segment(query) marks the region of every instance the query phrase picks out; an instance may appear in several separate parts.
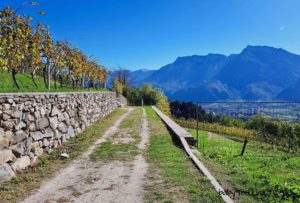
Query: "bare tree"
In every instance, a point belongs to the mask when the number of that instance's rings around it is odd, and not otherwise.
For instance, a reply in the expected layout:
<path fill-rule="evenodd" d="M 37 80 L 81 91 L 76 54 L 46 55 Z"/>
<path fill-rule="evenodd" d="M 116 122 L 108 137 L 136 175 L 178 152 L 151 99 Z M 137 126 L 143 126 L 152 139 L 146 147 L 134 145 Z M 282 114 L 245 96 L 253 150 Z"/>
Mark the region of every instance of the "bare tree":
<path fill-rule="evenodd" d="M 123 86 L 127 86 L 131 88 L 133 87 L 135 82 L 135 78 L 132 76 L 131 71 L 121 66 L 117 66 L 119 67 L 113 69 L 111 72 L 111 84 L 115 80 L 119 81 Z"/>

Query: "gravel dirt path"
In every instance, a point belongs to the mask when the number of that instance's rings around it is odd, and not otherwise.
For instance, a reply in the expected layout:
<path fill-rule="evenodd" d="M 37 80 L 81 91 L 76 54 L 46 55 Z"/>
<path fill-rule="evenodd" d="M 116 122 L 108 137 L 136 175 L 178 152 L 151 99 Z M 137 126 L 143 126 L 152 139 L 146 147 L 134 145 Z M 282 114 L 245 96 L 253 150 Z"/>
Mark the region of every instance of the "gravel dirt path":
<path fill-rule="evenodd" d="M 127 113 L 120 117 L 116 123 L 109 129 L 105 133 L 96 143 L 79 158 L 70 163 L 68 167 L 58 172 L 55 177 L 50 180 L 45 181 L 41 186 L 40 189 L 23 201 L 27 203 L 44 202 L 44 203 L 57 202 L 126 202 L 143 202 L 144 186 L 146 183 L 146 176 L 148 165 L 143 157 L 142 153 L 147 147 L 149 137 L 147 117 L 144 109 L 140 120 L 142 127 L 140 134 L 141 140 L 137 145 L 140 153 L 131 160 L 122 161 L 114 160 L 109 162 L 100 160 L 94 161 L 90 160 L 90 156 L 97 147 L 101 147 L 101 143 L 105 142 L 109 139 L 113 141 L 114 137 L 118 137 L 118 142 L 122 142 L 121 138 L 117 136 L 120 132 L 119 126 L 132 112 L 134 108 L 128 108 Z"/>

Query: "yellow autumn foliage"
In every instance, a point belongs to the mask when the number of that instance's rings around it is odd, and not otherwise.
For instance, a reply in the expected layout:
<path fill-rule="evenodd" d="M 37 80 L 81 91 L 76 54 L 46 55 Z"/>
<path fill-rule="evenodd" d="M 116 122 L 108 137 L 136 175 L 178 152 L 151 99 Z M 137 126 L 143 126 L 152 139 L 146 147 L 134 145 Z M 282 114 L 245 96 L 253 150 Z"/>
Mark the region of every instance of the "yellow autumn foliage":
<path fill-rule="evenodd" d="M 229 135 L 232 136 L 242 137 L 253 138 L 259 135 L 256 133 L 258 132 L 251 130 L 235 127 L 229 127 L 223 126 L 218 124 L 208 123 L 199 122 L 199 129 L 212 132 Z M 195 129 L 197 125 L 196 120 L 189 120 L 175 119 L 176 122 L 180 125 L 184 127 L 190 128 L 194 128 Z"/>

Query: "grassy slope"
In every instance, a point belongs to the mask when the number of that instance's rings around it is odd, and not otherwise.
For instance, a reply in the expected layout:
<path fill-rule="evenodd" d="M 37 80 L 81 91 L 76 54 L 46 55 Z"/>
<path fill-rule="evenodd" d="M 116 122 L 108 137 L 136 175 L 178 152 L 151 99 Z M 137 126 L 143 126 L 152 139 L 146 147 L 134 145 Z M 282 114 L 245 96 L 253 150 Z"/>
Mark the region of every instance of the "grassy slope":
<path fill-rule="evenodd" d="M 241 152 L 244 143 L 226 139 L 220 139 L 220 137 L 212 138 L 208 138 L 208 134 L 204 131 L 200 131 L 199 142 L 200 151 L 205 155 L 202 159 L 205 163 L 215 174 L 221 182 L 225 185 L 228 183 L 236 190 L 242 191 L 246 193 L 252 192 L 257 194 L 247 195 L 243 195 L 242 199 L 247 202 L 256 202 L 255 198 L 259 198 L 260 201 L 282 201 L 280 195 L 282 194 L 287 195 L 283 198 L 287 202 L 300 202 L 300 156 L 291 154 L 281 151 L 270 149 L 261 148 L 260 146 L 248 144 L 244 156 L 238 156 Z M 195 137 L 196 131 L 189 129 L 189 130 Z M 270 194 L 265 195 L 265 191 Z"/>
<path fill-rule="evenodd" d="M 31 77 L 29 75 L 21 74 L 17 74 L 16 78 L 20 86 L 20 89 L 17 89 L 12 79 L 11 73 L 9 73 L 5 71 L 0 71 L 0 93 L 13 92 L 48 92 L 43 81 L 43 78 L 35 76 L 35 80 L 38 86 L 37 88 L 36 88 L 32 81 Z M 59 82 L 57 82 L 57 89 L 54 89 L 54 85 L 52 81 L 51 85 L 51 89 L 50 92 L 65 92 L 70 91 L 74 92 L 79 91 L 95 91 L 95 89 L 89 89 L 91 90 L 76 88 L 78 89 L 74 89 L 71 87 L 67 87 L 63 86 L 63 88 L 58 87 L 60 86 Z M 100 91 L 105 91 L 103 90 L 97 90 Z"/>
<path fill-rule="evenodd" d="M 42 181 L 53 176 L 54 173 L 60 169 L 64 168 L 70 161 L 76 158 L 89 148 L 113 123 L 117 120 L 119 116 L 125 113 L 125 109 L 117 109 L 111 114 L 88 127 L 85 131 L 72 138 L 50 154 L 45 154 L 40 157 L 40 163 L 35 167 L 31 167 L 23 171 L 18 173 L 17 176 L 11 182 L 3 184 L 0 187 L 0 202 L 2 202 L 1 200 L 7 200 L 10 202 L 17 202 L 21 199 L 27 196 L 29 193 L 38 188 Z M 66 152 L 70 155 L 70 159 L 66 160 L 59 157 L 62 152 Z"/>
<path fill-rule="evenodd" d="M 209 182 L 194 166 L 183 151 L 183 150 L 175 146 L 167 129 L 160 119 L 150 107 L 146 107 L 149 123 L 151 137 L 150 138 L 150 144 L 147 152 L 146 153 L 146 157 L 149 164 L 149 172 L 148 177 L 150 182 L 146 187 L 147 193 L 145 199 L 149 202 L 185 202 L 187 201 L 192 202 L 222 202 L 222 201 Z"/>

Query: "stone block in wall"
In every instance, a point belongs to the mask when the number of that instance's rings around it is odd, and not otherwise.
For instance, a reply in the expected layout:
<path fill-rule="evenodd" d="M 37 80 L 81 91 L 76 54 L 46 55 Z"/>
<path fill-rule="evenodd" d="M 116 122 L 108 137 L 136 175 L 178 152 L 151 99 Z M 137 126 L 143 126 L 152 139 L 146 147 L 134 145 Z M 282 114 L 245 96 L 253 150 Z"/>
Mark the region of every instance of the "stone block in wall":
<path fill-rule="evenodd" d="M 33 113 L 36 120 L 40 119 L 41 117 L 40 112 L 35 110 L 33 107 L 34 110 L 31 112 Z"/>
<path fill-rule="evenodd" d="M 50 128 L 47 128 L 44 132 L 44 138 L 49 138 L 54 137 L 55 133 L 54 135 L 54 130 Z"/>
<path fill-rule="evenodd" d="M 11 166 L 11 168 L 15 171 L 19 171 L 24 169 L 28 167 L 29 165 L 30 167 L 31 162 L 29 157 L 28 156 L 24 156 L 20 158 L 15 161 Z"/>
<path fill-rule="evenodd" d="M 28 131 L 30 132 L 32 132 L 36 131 L 36 126 L 34 122 L 32 122 L 28 124 Z"/>
<path fill-rule="evenodd" d="M 69 112 L 68 110 L 69 117 L 72 118 L 76 116 L 76 114 L 74 110 L 71 110 Z M 73 109 L 75 107 L 71 108 Z"/>
<path fill-rule="evenodd" d="M 126 101 L 121 97 L 116 97 L 116 94 L 111 92 L 106 92 L 102 93 L 43 93 L 21 94 L 15 93 L 6 95 L 0 93 L 0 149 L 10 150 L 16 158 L 21 158 L 27 156 L 27 164 L 28 158 L 32 161 L 44 152 L 48 152 L 57 147 L 72 137 L 86 129 L 90 124 L 107 115 L 119 106 L 125 105 Z M 15 161 L 7 161 L 11 164 Z"/>
<path fill-rule="evenodd" d="M 14 154 L 13 155 L 12 150 L 4 149 L 1 150 L 0 148 L 0 165 L 8 162 L 13 162 L 16 158 Z"/>
<path fill-rule="evenodd" d="M 75 136 L 75 132 L 73 127 L 71 126 L 68 127 L 67 136 L 70 137 L 74 137 Z"/>
<path fill-rule="evenodd" d="M 4 138 L 5 132 L 3 128 L 2 128 L 0 128 L 0 140 L 3 136 Z"/>
<path fill-rule="evenodd" d="M 39 156 L 43 154 L 43 149 L 40 147 L 38 147 L 34 149 L 33 153 L 37 156 Z"/>
<path fill-rule="evenodd" d="M 33 141 L 30 147 L 31 147 L 31 150 L 29 151 L 34 152 L 39 146 L 39 142 L 37 141 L 34 142 Z"/>
<path fill-rule="evenodd" d="M 61 114 L 58 114 L 58 121 L 61 122 L 65 121 L 65 117 L 64 117 L 63 113 L 59 113 Z"/>
<path fill-rule="evenodd" d="M 61 114 L 61 112 L 55 105 L 52 109 L 51 114 L 52 118 L 54 116 L 59 116 L 57 115 Z"/>
<path fill-rule="evenodd" d="M 65 119 L 65 123 L 68 125 L 70 125 L 70 118 L 68 113 L 66 111 L 65 113 L 64 111 L 63 116 Z"/>
<path fill-rule="evenodd" d="M 2 118 L 4 121 L 7 121 L 11 119 L 11 115 L 9 113 L 7 113 L 8 111 L 3 112 L 3 115 Z M 10 110 L 9 110 L 10 111 Z"/>
<path fill-rule="evenodd" d="M 10 165 L 9 165 L 6 163 L 2 164 L 0 166 L 0 184 L 6 182 L 10 181 L 15 175 L 14 171 L 11 169 Z"/>
<path fill-rule="evenodd" d="M 74 128 L 76 126 L 76 122 L 74 118 L 71 118 L 70 121 L 70 126 L 71 124 Z"/>
<path fill-rule="evenodd" d="M 60 124 L 59 122 L 58 129 L 61 133 L 67 133 L 68 132 L 68 128 L 66 124 L 62 122 Z"/>
<path fill-rule="evenodd" d="M 13 139 L 14 134 L 13 133 L 12 131 L 6 131 L 5 133 L 4 131 L 4 136 L 2 137 L 0 137 L 0 149 L 6 148 L 9 147 L 10 144 Z"/>
<path fill-rule="evenodd" d="M 24 109 L 24 103 L 22 103 L 18 106 L 18 110 L 23 111 Z"/>
<path fill-rule="evenodd" d="M 10 146 L 10 148 L 16 157 L 20 157 L 26 154 L 26 146 L 24 142 L 20 142 L 20 143 Z"/>
<path fill-rule="evenodd" d="M 6 130 L 4 131 L 12 130 L 14 126 L 14 124 L 13 120 L 9 120 L 1 122 L 2 127 Z"/>
<path fill-rule="evenodd" d="M 23 115 L 23 112 L 18 110 L 15 110 L 11 112 L 11 116 L 14 118 L 21 119 Z"/>
<path fill-rule="evenodd" d="M 3 107 L 2 111 L 3 109 L 3 111 L 8 110 L 10 110 L 10 104 L 4 104 L 2 105 Z"/>
<path fill-rule="evenodd" d="M 27 113 L 24 120 L 26 121 L 24 122 L 31 122 L 35 121 L 35 117 L 29 113 Z"/>
<path fill-rule="evenodd" d="M 81 128 L 77 127 L 75 130 L 76 135 L 77 134 L 82 132 Z"/>
<path fill-rule="evenodd" d="M 34 141 L 38 141 L 43 139 L 44 138 L 49 138 L 54 136 L 54 132 L 51 128 L 47 128 L 44 132 L 38 131 L 30 133 L 30 135 L 33 139 Z"/>
<path fill-rule="evenodd" d="M 49 119 L 45 117 L 43 118 L 39 118 L 41 119 L 36 120 L 36 130 L 43 130 L 49 127 L 50 125 Z"/>
<path fill-rule="evenodd" d="M 41 107 L 39 111 L 40 111 L 41 118 L 42 116 L 43 118 L 46 114 L 46 111 L 43 107 L 42 108 Z"/>
<path fill-rule="evenodd" d="M 35 131 L 37 132 L 32 132 L 30 136 L 35 140 L 33 141 L 38 141 L 44 138 L 44 134 L 41 132 L 39 131 Z"/>
<path fill-rule="evenodd" d="M 22 129 L 26 128 L 26 124 L 22 121 L 21 121 L 15 126 L 15 130 L 18 131 Z"/>
<path fill-rule="evenodd" d="M 49 119 L 50 123 L 50 127 L 54 130 L 58 127 L 58 123 L 59 123 L 58 119 L 55 115 L 54 117 L 50 117 Z"/>
<path fill-rule="evenodd" d="M 15 132 L 15 134 L 12 141 L 12 144 L 15 144 L 21 142 L 27 138 L 28 136 L 28 134 L 22 130 L 18 130 L 20 131 Z"/>
<path fill-rule="evenodd" d="M 63 134 L 58 130 L 56 128 L 54 131 L 54 135 L 55 139 L 60 140 Z"/>
<path fill-rule="evenodd" d="M 48 147 L 50 144 L 51 143 L 47 140 L 49 139 L 44 138 L 43 141 L 43 147 Z"/>
<path fill-rule="evenodd" d="M 13 104 L 14 102 L 14 100 L 10 98 L 8 100 L 7 98 L 7 102 L 10 104 Z"/>
<path fill-rule="evenodd" d="M 34 140 L 30 137 L 28 138 L 24 141 L 24 142 L 26 149 L 26 153 L 29 153 L 31 150 L 32 145 L 33 141 Z"/>

